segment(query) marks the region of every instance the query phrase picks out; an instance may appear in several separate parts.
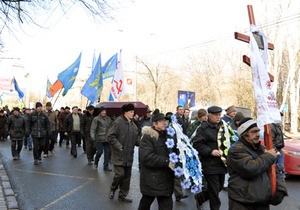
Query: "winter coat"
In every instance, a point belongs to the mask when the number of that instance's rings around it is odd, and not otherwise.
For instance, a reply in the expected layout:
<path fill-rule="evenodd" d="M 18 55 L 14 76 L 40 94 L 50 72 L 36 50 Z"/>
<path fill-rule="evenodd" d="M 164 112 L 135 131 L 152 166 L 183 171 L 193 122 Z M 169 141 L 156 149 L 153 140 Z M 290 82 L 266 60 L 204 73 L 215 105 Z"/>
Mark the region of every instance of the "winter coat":
<path fill-rule="evenodd" d="M 106 134 L 107 134 L 108 129 L 110 126 L 112 122 L 111 118 L 108 116 L 103 117 L 99 115 L 93 119 L 90 131 L 91 139 L 97 142 L 107 142 Z"/>
<path fill-rule="evenodd" d="M 81 136 L 84 137 L 90 137 L 90 130 L 92 122 L 93 118 L 94 120 L 94 115 L 91 115 L 88 111 L 84 114 L 83 114 L 80 122 L 80 126 Z"/>
<path fill-rule="evenodd" d="M 9 116 L 6 123 L 6 130 L 7 134 L 9 131 L 11 140 L 15 140 L 22 141 L 25 135 L 25 120 L 19 113 L 17 116 L 13 114 Z"/>
<path fill-rule="evenodd" d="M 265 152 L 265 147 L 258 143 L 257 145 L 253 145 L 246 141 L 245 139 L 241 138 L 240 140 L 231 145 L 227 159 L 228 170 L 230 175 L 228 189 L 228 194 L 229 198 L 235 201 L 245 204 L 265 204 L 263 205 L 269 204 L 272 197 L 272 193 L 270 175 L 270 169 L 276 158 L 272 155 Z M 284 176 L 277 172 L 277 190 L 282 191 L 286 196 L 286 189 L 284 180 Z"/>
<path fill-rule="evenodd" d="M 63 130 L 70 134 L 70 133 L 74 132 L 73 127 L 73 114 L 71 113 L 69 114 L 68 114 L 64 121 L 64 128 Z M 79 118 L 79 124 L 81 121 L 82 115 L 80 114 L 78 114 Z M 80 127 L 78 131 L 75 132 L 80 132 Z"/>
<path fill-rule="evenodd" d="M 139 150 L 140 172 L 140 190 L 143 195 L 154 196 L 168 196 L 172 195 L 173 191 L 174 183 L 174 172 L 168 167 L 169 161 L 169 155 L 167 147 L 165 143 L 166 141 L 166 132 L 159 132 L 149 126 L 142 127 L 142 138 L 140 142 Z"/>
<path fill-rule="evenodd" d="M 42 137 L 46 137 L 52 134 L 51 129 L 51 128 L 49 119 L 45 113 L 44 112 L 40 112 L 34 111 L 28 117 L 26 124 L 26 135 L 28 135 L 29 137 L 30 133 L 32 137 L 40 138 Z"/>
<path fill-rule="evenodd" d="M 216 125 L 209 120 L 207 121 L 203 121 L 201 125 L 198 129 L 196 135 L 193 139 L 193 146 L 198 152 L 201 157 L 200 161 L 201 161 L 202 164 L 203 174 L 225 174 L 227 171 L 226 167 L 223 162 L 221 158 L 221 157 L 214 156 L 212 155 L 212 151 L 216 149 L 218 150 L 218 134 L 220 127 L 220 125 Z"/>
<path fill-rule="evenodd" d="M 134 122 L 132 120 L 128 121 L 124 116 L 125 115 L 121 115 L 114 120 L 111 126 L 108 131 L 107 136 L 107 141 L 110 143 L 112 151 L 111 160 L 112 164 L 122 166 L 132 166 L 134 155 L 134 147 L 139 144 L 138 129 Z"/>
<path fill-rule="evenodd" d="M 2 115 L 1 117 L 0 115 L 0 134 L 4 134 L 5 132 L 6 123 L 7 119 L 6 115 Z"/>
<path fill-rule="evenodd" d="M 49 110 L 43 112 L 48 116 L 50 122 L 51 130 L 52 131 L 58 131 L 58 120 L 55 112 L 53 110 L 47 111 Z"/>
<path fill-rule="evenodd" d="M 70 113 L 71 112 L 63 112 L 61 113 L 60 113 L 58 117 L 59 129 L 61 131 L 65 131 L 64 128 L 64 122 L 66 118 Z"/>

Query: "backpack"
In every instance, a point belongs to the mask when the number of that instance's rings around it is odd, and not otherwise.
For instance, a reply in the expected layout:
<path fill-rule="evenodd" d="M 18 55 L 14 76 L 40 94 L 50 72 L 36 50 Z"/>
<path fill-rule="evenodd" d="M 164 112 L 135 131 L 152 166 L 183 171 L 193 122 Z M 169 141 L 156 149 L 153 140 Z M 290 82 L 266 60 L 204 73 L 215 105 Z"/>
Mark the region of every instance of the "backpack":
<path fill-rule="evenodd" d="M 279 124 L 272 123 L 271 125 L 272 137 L 273 143 L 275 147 L 279 150 L 283 148 L 284 146 L 284 142 L 283 133 L 281 128 Z"/>

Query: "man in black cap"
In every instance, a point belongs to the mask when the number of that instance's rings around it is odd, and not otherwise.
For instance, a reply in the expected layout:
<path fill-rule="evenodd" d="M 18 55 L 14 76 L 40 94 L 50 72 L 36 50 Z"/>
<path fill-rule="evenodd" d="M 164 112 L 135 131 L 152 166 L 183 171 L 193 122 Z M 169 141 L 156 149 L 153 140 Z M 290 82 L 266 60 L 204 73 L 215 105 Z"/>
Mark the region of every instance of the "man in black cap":
<path fill-rule="evenodd" d="M 47 136 L 51 134 L 51 129 L 50 122 L 47 116 L 43 111 L 42 113 L 42 105 L 39 101 L 36 104 L 36 111 L 32 112 L 29 116 L 26 125 L 26 136 L 27 136 L 31 135 L 33 139 L 33 147 L 34 165 L 38 165 L 41 160 L 41 154 L 45 147 L 46 141 Z"/>
<path fill-rule="evenodd" d="M 240 137 L 239 141 L 236 142 L 230 147 L 227 159 L 228 169 L 230 176 L 228 189 L 229 205 L 229 209 L 247 210 L 249 209 L 270 210 L 269 204 L 278 205 L 287 194 L 284 178 L 284 174 L 279 173 L 278 167 L 276 169 L 276 192 L 272 197 L 272 191 L 270 173 L 270 167 L 274 164 L 276 157 L 281 154 L 274 149 L 269 150 L 265 150 L 265 147 L 261 145 L 259 140 L 260 134 L 259 135 L 260 130 L 257 126 L 256 121 L 251 118 L 244 118 L 240 121 L 237 133 Z"/>
<path fill-rule="evenodd" d="M 20 154 L 22 147 L 23 143 L 23 139 L 25 135 L 25 119 L 21 116 L 20 111 L 21 110 L 17 107 L 14 107 L 12 111 L 12 114 L 8 117 L 6 125 L 6 129 L 7 133 L 10 133 L 11 147 L 11 151 L 13 158 L 13 160 L 17 160 L 20 158 Z"/>
<path fill-rule="evenodd" d="M 152 118 L 151 114 L 152 110 L 151 112 L 150 108 L 147 108 L 147 110 L 145 116 L 143 116 L 140 120 L 140 124 L 142 129 L 144 126 L 152 126 L 152 121 L 151 117 Z"/>
<path fill-rule="evenodd" d="M 24 143 L 23 141 L 25 148 L 25 149 L 29 148 L 27 149 L 32 150 L 32 139 L 31 135 L 27 136 L 25 134 L 24 139 Z M 31 113 L 31 109 L 29 108 L 25 108 L 25 111 L 23 116 L 25 120 L 26 123 Z"/>
<path fill-rule="evenodd" d="M 102 106 L 102 107 L 99 108 L 99 115 L 93 119 L 90 131 L 92 141 L 95 142 L 96 148 L 96 153 L 94 165 L 95 168 L 98 168 L 98 163 L 100 158 L 104 150 L 104 153 L 103 170 L 108 171 L 112 171 L 109 166 L 109 162 L 111 154 L 111 149 L 109 143 L 108 144 L 106 135 L 110 126 L 112 122 L 111 118 L 106 114 L 106 108 Z"/>
<path fill-rule="evenodd" d="M 224 184 L 225 174 L 227 170 L 225 165 L 221 158 L 223 152 L 218 144 L 219 132 L 221 126 L 228 126 L 223 124 L 221 120 L 221 116 L 222 108 L 217 106 L 212 106 L 208 108 L 208 121 L 203 121 L 201 125 L 198 129 L 196 135 L 193 140 L 194 141 L 193 146 L 198 152 L 201 156 L 200 160 L 202 164 L 203 173 L 205 178 L 207 182 L 207 189 L 209 197 L 210 207 L 211 210 L 220 210 L 221 202 L 219 197 L 219 193 L 222 189 Z"/>
<path fill-rule="evenodd" d="M 58 120 L 56 114 L 53 110 L 52 108 L 52 104 L 51 102 L 47 102 L 46 104 L 46 108 L 44 111 L 47 116 L 48 116 L 50 123 L 51 128 L 51 132 L 47 138 L 45 148 L 43 157 L 46 158 L 48 157 L 48 152 L 49 150 L 51 154 L 54 154 L 54 146 L 57 141 L 58 124 Z"/>
<path fill-rule="evenodd" d="M 114 170 L 115 174 L 110 189 L 109 198 L 113 200 L 115 192 L 120 187 L 119 196 L 119 201 L 131 203 L 132 199 L 127 198 L 128 192 L 129 192 L 132 166 L 134 155 L 134 148 L 139 142 L 138 129 L 132 119 L 134 114 L 134 105 L 130 103 L 122 106 L 122 115 L 116 118 L 109 129 L 107 135 L 107 141 L 110 143 L 112 151 L 111 161 L 114 166 Z"/>
<path fill-rule="evenodd" d="M 91 139 L 90 131 L 93 118 L 94 118 L 94 106 L 90 105 L 91 106 L 88 106 L 86 110 L 87 110 L 85 114 L 84 113 L 81 119 L 80 126 L 81 134 L 81 138 L 84 139 L 86 152 L 87 157 L 88 161 L 88 165 L 92 165 L 92 161 L 93 161 L 96 150 L 95 144 L 94 143 Z"/>
<path fill-rule="evenodd" d="M 65 123 L 66 118 L 70 113 L 70 107 L 66 106 L 64 109 L 65 110 L 61 112 L 58 117 L 59 125 L 60 137 L 59 142 L 59 146 L 62 147 L 62 143 L 65 138 L 66 141 L 66 147 L 69 148 L 69 136 L 65 136 L 64 121 Z"/>
<path fill-rule="evenodd" d="M 166 145 L 166 130 L 167 122 L 164 114 L 160 113 L 152 116 L 153 126 L 146 126 L 142 128 L 142 138 L 140 144 L 139 150 L 140 170 L 140 190 L 143 196 L 142 197 L 139 204 L 139 210 L 149 210 L 153 201 L 157 198 L 159 209 L 171 210 L 173 206 L 172 197 L 173 190 L 174 184 L 174 164 L 169 161 L 169 154 L 168 149 Z"/>

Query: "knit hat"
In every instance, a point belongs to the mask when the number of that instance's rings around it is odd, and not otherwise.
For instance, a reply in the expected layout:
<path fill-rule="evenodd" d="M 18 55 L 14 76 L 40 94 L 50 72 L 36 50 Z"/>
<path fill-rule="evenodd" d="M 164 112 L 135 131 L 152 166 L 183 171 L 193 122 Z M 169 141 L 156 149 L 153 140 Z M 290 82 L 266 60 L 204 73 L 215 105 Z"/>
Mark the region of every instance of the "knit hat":
<path fill-rule="evenodd" d="M 47 106 L 50 107 L 52 106 L 52 103 L 51 102 L 47 102 L 46 104 L 46 108 Z"/>
<path fill-rule="evenodd" d="M 99 113 L 100 113 L 105 110 L 106 110 L 106 108 L 102 106 L 99 108 Z"/>
<path fill-rule="evenodd" d="M 207 115 L 207 111 L 204 109 L 199 109 L 197 114 L 198 118 L 202 118 L 200 117 L 205 116 Z"/>
<path fill-rule="evenodd" d="M 240 121 L 239 126 L 237 130 L 238 135 L 240 136 L 244 133 L 250 129 L 254 127 L 257 127 L 257 122 L 251 118 L 244 118 Z"/>
<path fill-rule="evenodd" d="M 42 107 L 42 103 L 40 102 L 36 102 L 36 107 L 35 105 L 36 108 L 41 107 Z"/>
<path fill-rule="evenodd" d="M 135 108 L 133 104 L 131 103 L 127 104 L 124 104 L 122 107 L 122 113 L 124 114 L 126 112 L 133 110 L 133 112 Z"/>
<path fill-rule="evenodd" d="M 239 121 L 244 118 L 244 117 L 243 113 L 239 112 L 237 112 L 233 119 L 233 121 Z"/>
<path fill-rule="evenodd" d="M 236 111 L 235 106 L 233 105 L 231 106 L 230 106 L 225 110 L 227 115 L 231 113 L 232 112 Z"/>

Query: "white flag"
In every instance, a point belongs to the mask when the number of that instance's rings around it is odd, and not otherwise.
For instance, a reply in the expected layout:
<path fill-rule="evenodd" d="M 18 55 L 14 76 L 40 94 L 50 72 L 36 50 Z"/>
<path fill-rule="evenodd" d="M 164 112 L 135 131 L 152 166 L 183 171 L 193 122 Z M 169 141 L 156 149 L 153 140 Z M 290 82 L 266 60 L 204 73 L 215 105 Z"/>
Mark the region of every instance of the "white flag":
<path fill-rule="evenodd" d="M 266 36 L 255 27 L 256 26 L 251 25 L 250 41 L 251 51 L 251 57 L 250 57 L 252 72 L 252 78 L 254 87 L 254 91 L 257 109 L 258 114 L 257 115 L 257 121 L 258 127 L 262 128 L 264 125 L 272 123 L 281 123 L 281 117 L 275 95 L 272 89 L 271 82 L 266 68 L 267 62 L 267 58 L 268 42 Z M 259 51 L 258 45 L 252 33 L 253 32 L 257 32 L 263 39 L 264 46 L 264 50 Z"/>
<path fill-rule="evenodd" d="M 124 95 L 125 93 L 125 82 L 123 74 L 122 63 L 121 56 L 121 52 L 120 50 L 119 57 L 119 58 L 116 70 L 114 74 L 114 79 L 113 77 L 111 91 L 109 101 L 113 101 L 118 98 Z"/>

